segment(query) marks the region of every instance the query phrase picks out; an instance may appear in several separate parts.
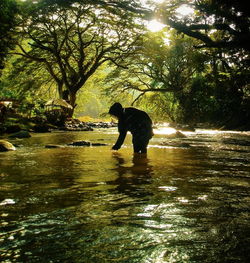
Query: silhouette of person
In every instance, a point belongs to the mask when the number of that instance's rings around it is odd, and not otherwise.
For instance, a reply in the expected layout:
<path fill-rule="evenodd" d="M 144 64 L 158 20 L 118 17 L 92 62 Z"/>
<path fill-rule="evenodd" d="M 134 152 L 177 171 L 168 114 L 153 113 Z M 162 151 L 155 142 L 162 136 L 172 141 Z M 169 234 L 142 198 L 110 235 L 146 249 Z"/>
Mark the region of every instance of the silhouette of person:
<path fill-rule="evenodd" d="M 119 150 L 122 145 L 125 139 L 127 132 L 130 131 L 132 135 L 132 141 L 133 145 L 134 153 L 147 153 L 147 148 L 149 141 L 153 135 L 152 125 L 152 121 L 146 112 L 140 110 L 132 107 L 125 108 L 124 109 L 120 103 L 114 103 L 109 110 L 109 114 L 110 114 L 118 118 L 118 126 L 119 136 L 115 144 L 112 148 L 114 150 Z"/>

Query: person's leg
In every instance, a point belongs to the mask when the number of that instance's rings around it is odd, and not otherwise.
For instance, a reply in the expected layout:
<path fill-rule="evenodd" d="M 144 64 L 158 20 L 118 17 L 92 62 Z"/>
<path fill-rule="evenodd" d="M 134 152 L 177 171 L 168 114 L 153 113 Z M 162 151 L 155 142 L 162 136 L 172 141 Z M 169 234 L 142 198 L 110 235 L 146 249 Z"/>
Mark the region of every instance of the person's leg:
<path fill-rule="evenodd" d="M 133 145 L 134 153 L 139 153 L 141 149 L 140 146 L 140 144 L 135 140 L 133 140 Z"/>
<path fill-rule="evenodd" d="M 146 136 L 141 142 L 140 149 L 141 153 L 147 153 L 147 148 L 149 141 L 149 140 Z"/>
<path fill-rule="evenodd" d="M 148 137 L 144 136 L 133 136 L 133 140 L 132 141 L 133 143 L 134 153 L 147 153 L 147 146 L 149 141 Z"/>

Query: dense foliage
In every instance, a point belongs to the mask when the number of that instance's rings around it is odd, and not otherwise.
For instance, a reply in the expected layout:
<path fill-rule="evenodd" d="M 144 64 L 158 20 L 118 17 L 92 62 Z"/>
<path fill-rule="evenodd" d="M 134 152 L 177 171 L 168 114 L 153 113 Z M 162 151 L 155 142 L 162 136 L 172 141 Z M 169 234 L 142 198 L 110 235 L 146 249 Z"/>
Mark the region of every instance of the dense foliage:
<path fill-rule="evenodd" d="M 34 105 L 55 97 L 63 98 L 70 103 L 77 114 L 88 114 L 96 116 L 105 111 L 111 101 L 118 100 L 126 105 L 135 105 L 146 109 L 155 119 L 194 124 L 200 122 L 208 122 L 233 128 L 249 127 L 250 88 L 249 81 L 249 12 L 243 1 L 173 0 L 158 4 L 154 1 L 136 1 L 80 0 L 76 1 L 42 0 L 34 2 L 30 0 L 22 2 L 11 0 L 3 0 L 5 8 L 1 9 L 3 20 L 0 33 L 7 32 L 1 40 L 1 62 L 3 67 L 3 61 L 14 40 L 16 49 L 10 52 L 0 83 L 0 97 L 16 98 L 26 103 Z M 150 32 L 145 25 L 153 18 L 165 23 L 165 28 L 157 32 Z M 179 13 L 180 7 L 192 7 L 194 11 L 184 16 Z M 7 45 L 9 38 L 11 45 Z"/>
<path fill-rule="evenodd" d="M 15 1 L 13 0 L 1 0 L 0 5 L 0 73 L 1 75 L 1 70 L 4 66 L 4 62 L 7 54 L 7 52 L 12 46 L 13 45 L 12 40 L 12 32 L 13 28 L 15 25 L 15 20 L 14 18 L 17 11 L 17 6 Z"/>

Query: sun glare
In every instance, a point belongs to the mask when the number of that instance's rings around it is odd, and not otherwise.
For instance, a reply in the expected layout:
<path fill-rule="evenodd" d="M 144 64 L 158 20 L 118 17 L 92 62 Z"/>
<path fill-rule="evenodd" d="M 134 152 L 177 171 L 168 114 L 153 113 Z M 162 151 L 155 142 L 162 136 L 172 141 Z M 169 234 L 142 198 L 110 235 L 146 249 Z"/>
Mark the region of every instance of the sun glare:
<path fill-rule="evenodd" d="M 167 25 L 165 25 L 161 23 L 155 19 L 150 21 L 149 21 L 147 25 L 148 30 L 150 30 L 152 32 L 156 32 L 161 30 Z"/>
<path fill-rule="evenodd" d="M 178 16 L 183 17 L 181 16 L 186 16 L 192 14 L 194 11 L 194 9 L 187 5 L 181 5 L 177 10 L 176 8 L 176 12 Z"/>

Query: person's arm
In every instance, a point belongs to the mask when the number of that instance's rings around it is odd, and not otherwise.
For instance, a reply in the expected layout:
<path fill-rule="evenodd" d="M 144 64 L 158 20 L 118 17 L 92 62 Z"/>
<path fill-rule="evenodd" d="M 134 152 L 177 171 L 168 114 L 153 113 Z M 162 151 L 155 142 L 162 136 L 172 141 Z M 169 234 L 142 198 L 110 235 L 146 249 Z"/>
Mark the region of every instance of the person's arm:
<path fill-rule="evenodd" d="M 123 120 L 119 120 L 118 125 L 119 136 L 115 144 L 112 148 L 113 150 L 117 150 L 120 149 L 125 139 L 127 132 L 126 126 Z"/>
<path fill-rule="evenodd" d="M 112 148 L 113 150 L 117 150 L 120 149 L 125 139 L 127 132 L 128 131 L 124 130 L 120 132 L 119 131 L 119 136 L 115 144 Z"/>

